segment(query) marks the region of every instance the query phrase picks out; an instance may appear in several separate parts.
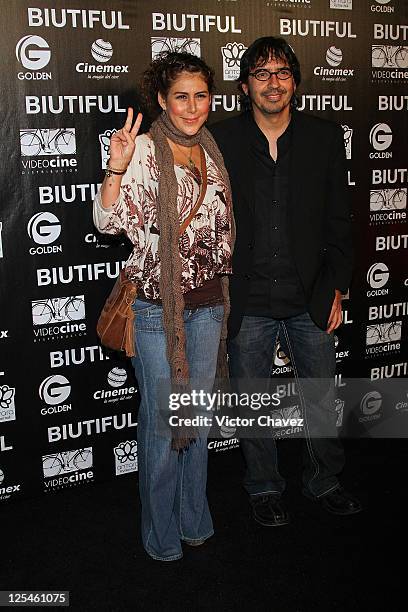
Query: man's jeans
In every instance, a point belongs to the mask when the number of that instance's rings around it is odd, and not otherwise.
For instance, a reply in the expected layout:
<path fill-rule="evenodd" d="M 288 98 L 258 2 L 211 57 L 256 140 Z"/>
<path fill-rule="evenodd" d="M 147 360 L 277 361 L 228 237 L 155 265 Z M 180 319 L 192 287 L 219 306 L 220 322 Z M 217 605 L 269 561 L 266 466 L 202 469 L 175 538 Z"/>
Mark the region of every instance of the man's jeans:
<path fill-rule="evenodd" d="M 137 299 L 133 307 L 135 314 L 135 333 L 136 357 L 132 359 L 141 394 L 137 432 L 139 467 L 139 486 L 142 509 L 142 538 L 144 546 L 149 555 L 156 559 L 170 561 L 182 557 L 181 540 L 198 541 L 206 539 L 213 534 L 213 526 L 206 496 L 207 462 L 207 429 L 199 429 L 199 436 L 186 451 L 178 452 L 171 449 L 171 435 L 158 430 L 158 385 L 162 379 L 170 380 L 170 370 L 166 354 L 166 342 L 162 319 L 163 310 L 161 306 Z M 207 381 L 209 388 L 202 388 L 207 392 L 211 392 L 215 374 L 223 314 L 223 305 L 183 311 L 186 336 L 186 349 L 190 378 Z"/>
<path fill-rule="evenodd" d="M 308 313 L 281 320 L 262 317 L 244 316 L 239 334 L 229 342 L 229 356 L 230 374 L 233 379 L 258 378 L 269 378 L 273 359 L 275 343 L 278 333 L 287 347 L 296 378 L 307 379 L 305 386 L 311 385 L 316 378 L 334 382 L 330 390 L 323 395 L 323 400 L 315 403 L 308 402 L 300 384 L 299 398 L 304 420 L 304 454 L 303 490 L 306 495 L 320 497 L 340 486 L 337 477 L 344 465 L 344 455 L 342 446 L 337 436 L 334 396 L 335 355 L 334 336 L 323 331 L 314 324 Z M 267 438 L 241 439 L 241 446 L 246 462 L 247 469 L 244 480 L 244 486 L 250 495 L 267 494 L 271 493 L 280 494 L 285 490 L 285 482 L 279 472 L 275 439 L 271 436 Z M 314 432 L 323 430 L 328 437 L 315 436 Z"/>

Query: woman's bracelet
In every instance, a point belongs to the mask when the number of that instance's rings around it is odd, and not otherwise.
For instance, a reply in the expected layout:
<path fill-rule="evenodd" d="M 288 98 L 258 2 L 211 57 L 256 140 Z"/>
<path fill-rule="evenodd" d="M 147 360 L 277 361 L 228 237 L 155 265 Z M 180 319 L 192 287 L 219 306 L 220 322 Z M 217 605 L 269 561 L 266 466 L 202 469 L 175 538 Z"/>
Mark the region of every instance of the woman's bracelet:
<path fill-rule="evenodd" d="M 110 161 L 109 159 L 106 166 L 105 174 L 109 177 L 112 175 L 124 175 L 126 172 L 127 168 L 123 169 L 125 170 L 120 170 L 111 166 L 110 165 Z"/>

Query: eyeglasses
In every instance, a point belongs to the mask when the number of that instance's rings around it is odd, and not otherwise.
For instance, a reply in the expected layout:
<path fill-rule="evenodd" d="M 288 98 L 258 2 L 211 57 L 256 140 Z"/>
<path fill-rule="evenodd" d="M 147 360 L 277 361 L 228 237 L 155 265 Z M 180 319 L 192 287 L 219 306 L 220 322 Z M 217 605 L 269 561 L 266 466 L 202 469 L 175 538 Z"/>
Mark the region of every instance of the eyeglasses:
<path fill-rule="evenodd" d="M 271 71 L 267 69 L 259 69 L 252 73 L 249 73 L 249 76 L 253 76 L 255 78 L 260 81 L 268 81 L 274 74 L 280 80 L 285 80 L 289 79 L 292 75 L 292 70 L 289 68 L 282 68 L 276 71 Z"/>

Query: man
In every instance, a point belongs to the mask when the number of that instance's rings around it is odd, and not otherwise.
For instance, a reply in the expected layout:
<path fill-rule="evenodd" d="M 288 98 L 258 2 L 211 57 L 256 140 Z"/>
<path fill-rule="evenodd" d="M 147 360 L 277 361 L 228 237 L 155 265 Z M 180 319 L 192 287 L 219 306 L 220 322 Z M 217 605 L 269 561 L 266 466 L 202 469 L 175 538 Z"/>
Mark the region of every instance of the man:
<path fill-rule="evenodd" d="M 215 124 L 211 130 L 223 154 L 232 185 L 237 234 L 230 285 L 231 311 L 229 322 L 229 351 L 231 378 L 236 379 L 269 378 L 277 335 L 285 341 L 296 377 L 301 381 L 320 381 L 323 387 L 331 380 L 334 386 L 335 362 L 334 331 L 342 322 L 341 295 L 347 291 L 352 271 L 352 249 L 342 128 L 337 124 L 296 111 L 295 91 L 301 79 L 299 62 L 290 46 L 282 38 L 264 37 L 256 40 L 242 56 L 239 81 L 244 111 L 241 115 Z M 361 510 L 361 504 L 341 487 L 337 477 L 344 464 L 344 453 L 337 435 L 333 393 L 324 387 L 321 402 L 308 403 L 305 392 L 299 392 L 305 423 L 303 490 L 305 495 L 321 503 L 327 511 L 340 515 L 355 514 Z M 281 498 L 286 483 L 279 473 L 275 439 L 271 437 L 241 438 L 241 446 L 247 465 L 244 486 L 249 494 L 255 520 L 266 526 L 278 526 L 289 523 L 289 515 Z"/>

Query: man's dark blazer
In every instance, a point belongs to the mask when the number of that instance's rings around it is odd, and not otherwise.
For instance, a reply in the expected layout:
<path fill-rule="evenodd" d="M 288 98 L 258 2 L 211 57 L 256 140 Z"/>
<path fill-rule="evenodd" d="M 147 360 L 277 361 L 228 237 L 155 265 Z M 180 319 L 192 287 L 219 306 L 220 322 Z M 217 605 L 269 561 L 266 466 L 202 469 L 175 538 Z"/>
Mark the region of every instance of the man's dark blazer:
<path fill-rule="evenodd" d="M 308 310 L 311 317 L 320 328 L 326 329 L 329 316 L 336 289 L 346 292 L 351 278 L 352 266 L 352 240 L 343 133 L 341 126 L 333 122 L 295 111 L 292 117 L 293 127 L 291 143 L 290 182 L 288 205 L 288 230 L 289 248 L 305 293 Z M 234 212 L 237 229 L 237 236 L 233 258 L 233 274 L 230 280 L 231 310 L 229 321 L 229 336 L 234 337 L 240 329 L 249 292 L 255 242 L 254 211 L 255 205 L 252 160 L 249 150 L 249 136 L 250 118 L 246 112 L 238 116 L 208 126 L 222 153 L 231 180 Z"/>

